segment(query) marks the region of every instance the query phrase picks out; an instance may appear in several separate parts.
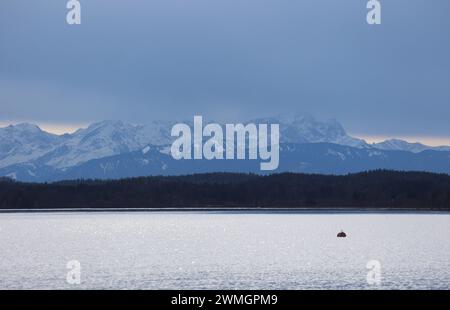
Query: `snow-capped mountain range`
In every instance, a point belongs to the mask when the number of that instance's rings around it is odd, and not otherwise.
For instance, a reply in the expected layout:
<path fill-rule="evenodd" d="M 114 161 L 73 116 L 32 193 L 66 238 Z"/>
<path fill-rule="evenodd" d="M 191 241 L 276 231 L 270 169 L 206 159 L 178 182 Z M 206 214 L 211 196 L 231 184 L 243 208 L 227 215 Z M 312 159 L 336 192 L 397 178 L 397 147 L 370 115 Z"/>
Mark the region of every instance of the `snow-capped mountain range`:
<path fill-rule="evenodd" d="M 78 130 L 72 134 L 56 135 L 41 130 L 38 126 L 24 123 L 0 128 L 0 169 L 14 164 L 38 162 L 54 168 L 62 169 L 78 165 L 90 160 L 133 151 L 144 147 L 149 144 L 160 145 L 170 143 L 171 139 L 170 134 L 171 123 L 158 121 L 145 126 L 128 124 L 121 121 L 103 121 Z"/>
<path fill-rule="evenodd" d="M 224 165 L 224 161 L 212 161 L 208 163 L 194 161 L 186 162 L 173 160 L 168 152 L 173 139 L 170 135 L 171 129 L 176 122 L 164 121 L 155 121 L 145 125 L 135 125 L 119 121 L 103 121 L 78 130 L 72 134 L 56 135 L 43 131 L 36 125 L 24 123 L 0 128 L 0 176 L 6 176 L 19 180 L 40 182 L 74 178 L 116 178 L 156 174 L 178 174 L 205 171 L 243 171 L 254 172 L 252 161 L 233 161 Z M 253 123 L 280 123 L 280 171 L 335 173 L 342 173 L 379 168 L 424 170 L 449 173 L 450 161 L 450 147 L 432 147 L 417 143 L 410 143 L 400 140 L 389 140 L 375 144 L 369 144 L 364 140 L 348 135 L 342 125 L 337 120 L 319 121 L 310 116 L 297 115 L 288 117 L 261 118 L 249 121 Z M 355 155 L 359 160 L 356 168 L 339 165 L 330 166 L 331 158 L 339 159 L 340 163 L 348 161 L 355 162 Z M 399 156 L 410 161 L 402 164 Z M 435 158 L 439 158 L 437 167 L 432 162 Z M 301 144 L 309 154 L 301 152 Z M 364 166 L 364 158 L 370 159 Z M 425 157 L 431 160 L 428 165 Z M 395 158 L 395 163 L 390 159 Z"/>

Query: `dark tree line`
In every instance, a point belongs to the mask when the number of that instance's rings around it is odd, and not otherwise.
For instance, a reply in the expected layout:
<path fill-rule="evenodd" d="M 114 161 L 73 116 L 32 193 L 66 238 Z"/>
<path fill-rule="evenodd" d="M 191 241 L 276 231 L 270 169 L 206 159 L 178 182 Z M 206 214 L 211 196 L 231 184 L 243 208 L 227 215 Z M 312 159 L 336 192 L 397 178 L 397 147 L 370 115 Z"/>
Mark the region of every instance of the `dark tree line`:
<path fill-rule="evenodd" d="M 381 170 L 344 176 L 316 175 L 286 173 L 263 176 L 250 174 L 215 173 L 184 176 L 150 177 L 106 181 L 94 180 L 83 180 L 69 181 L 47 184 L 20 183 L 5 179 L 0 179 L 0 209 L 79 208 L 126 208 L 209 207 L 236 207 L 255 208 L 259 207 L 284 208 L 304 207 L 317 208 L 347 207 L 354 208 L 416 208 L 442 210 L 450 210 L 450 175 L 415 172 L 398 172 Z"/>

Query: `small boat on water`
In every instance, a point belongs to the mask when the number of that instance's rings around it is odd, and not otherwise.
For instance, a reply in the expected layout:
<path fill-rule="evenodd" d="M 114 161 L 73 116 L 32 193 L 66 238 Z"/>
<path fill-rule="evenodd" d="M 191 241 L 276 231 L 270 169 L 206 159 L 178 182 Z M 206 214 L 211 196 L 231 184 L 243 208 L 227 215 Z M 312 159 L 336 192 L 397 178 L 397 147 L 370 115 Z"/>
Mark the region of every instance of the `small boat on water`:
<path fill-rule="evenodd" d="M 337 236 L 339 238 L 343 238 L 347 237 L 346 233 L 343 231 L 342 231 L 338 233 Z"/>

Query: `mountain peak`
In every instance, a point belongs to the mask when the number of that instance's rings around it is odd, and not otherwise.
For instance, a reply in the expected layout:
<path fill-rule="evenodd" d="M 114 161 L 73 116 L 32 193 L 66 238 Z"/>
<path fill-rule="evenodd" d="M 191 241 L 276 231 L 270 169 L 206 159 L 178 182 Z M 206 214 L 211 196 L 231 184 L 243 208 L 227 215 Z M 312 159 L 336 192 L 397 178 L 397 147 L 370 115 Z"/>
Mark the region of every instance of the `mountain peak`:
<path fill-rule="evenodd" d="M 37 125 L 25 122 L 21 123 L 19 123 L 14 125 L 10 125 L 7 127 L 5 128 L 12 130 L 24 131 L 33 133 L 42 132 L 42 131 L 38 125 L 37 127 Z"/>
<path fill-rule="evenodd" d="M 303 113 L 295 112 L 297 113 L 289 114 L 280 114 L 274 117 L 274 119 L 276 119 L 281 123 L 287 124 L 298 123 L 311 123 L 316 121 L 316 119 L 311 115 L 307 113 Z"/>
<path fill-rule="evenodd" d="M 55 146 L 59 144 L 62 138 L 56 135 L 43 131 L 36 125 L 28 123 L 19 123 L 21 124 L 11 125 L 0 129 L 0 168 L 19 163 L 28 162 L 34 160 L 52 150 Z"/>
<path fill-rule="evenodd" d="M 418 142 L 413 143 L 403 140 L 394 138 L 390 139 L 377 143 L 373 143 L 372 146 L 379 149 L 386 150 L 396 150 L 407 151 L 417 153 L 427 150 L 445 151 L 449 151 L 450 147 L 446 146 L 442 146 L 434 147 L 422 144 Z"/>
<path fill-rule="evenodd" d="M 335 119 L 330 119 L 326 121 L 317 120 L 309 114 L 303 114 L 297 113 L 292 115 L 284 115 L 272 118 L 261 119 L 265 121 L 277 122 L 280 123 L 281 138 L 281 142 L 296 143 L 310 143 L 325 142 L 360 147 L 367 147 L 367 144 L 364 140 L 352 137 L 347 134 L 343 126 Z"/>
<path fill-rule="evenodd" d="M 89 125 L 87 129 L 104 128 L 108 127 L 111 128 L 121 128 L 127 126 L 133 126 L 120 120 L 103 120 L 105 121 L 96 122 Z"/>

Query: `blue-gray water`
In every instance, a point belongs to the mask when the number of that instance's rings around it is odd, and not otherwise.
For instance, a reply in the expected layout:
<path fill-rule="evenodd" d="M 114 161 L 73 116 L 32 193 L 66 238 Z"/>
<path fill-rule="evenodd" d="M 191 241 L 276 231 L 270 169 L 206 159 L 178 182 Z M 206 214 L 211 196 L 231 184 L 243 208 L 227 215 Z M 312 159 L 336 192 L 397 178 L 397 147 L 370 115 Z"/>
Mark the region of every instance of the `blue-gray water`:
<path fill-rule="evenodd" d="M 160 212 L 156 213 L 69 213 L 0 214 L 0 289 L 250 289 L 370 289 L 375 288 L 392 289 L 450 289 L 450 214 L 281 214 L 267 213 L 261 214 Z M 371 259 L 381 263 L 381 285 L 368 285 L 366 264 Z M 66 283 L 67 263 L 77 259 L 81 265 L 81 285 Z M 340 239 L 335 236 L 342 229 L 348 233 L 348 238 Z"/>

